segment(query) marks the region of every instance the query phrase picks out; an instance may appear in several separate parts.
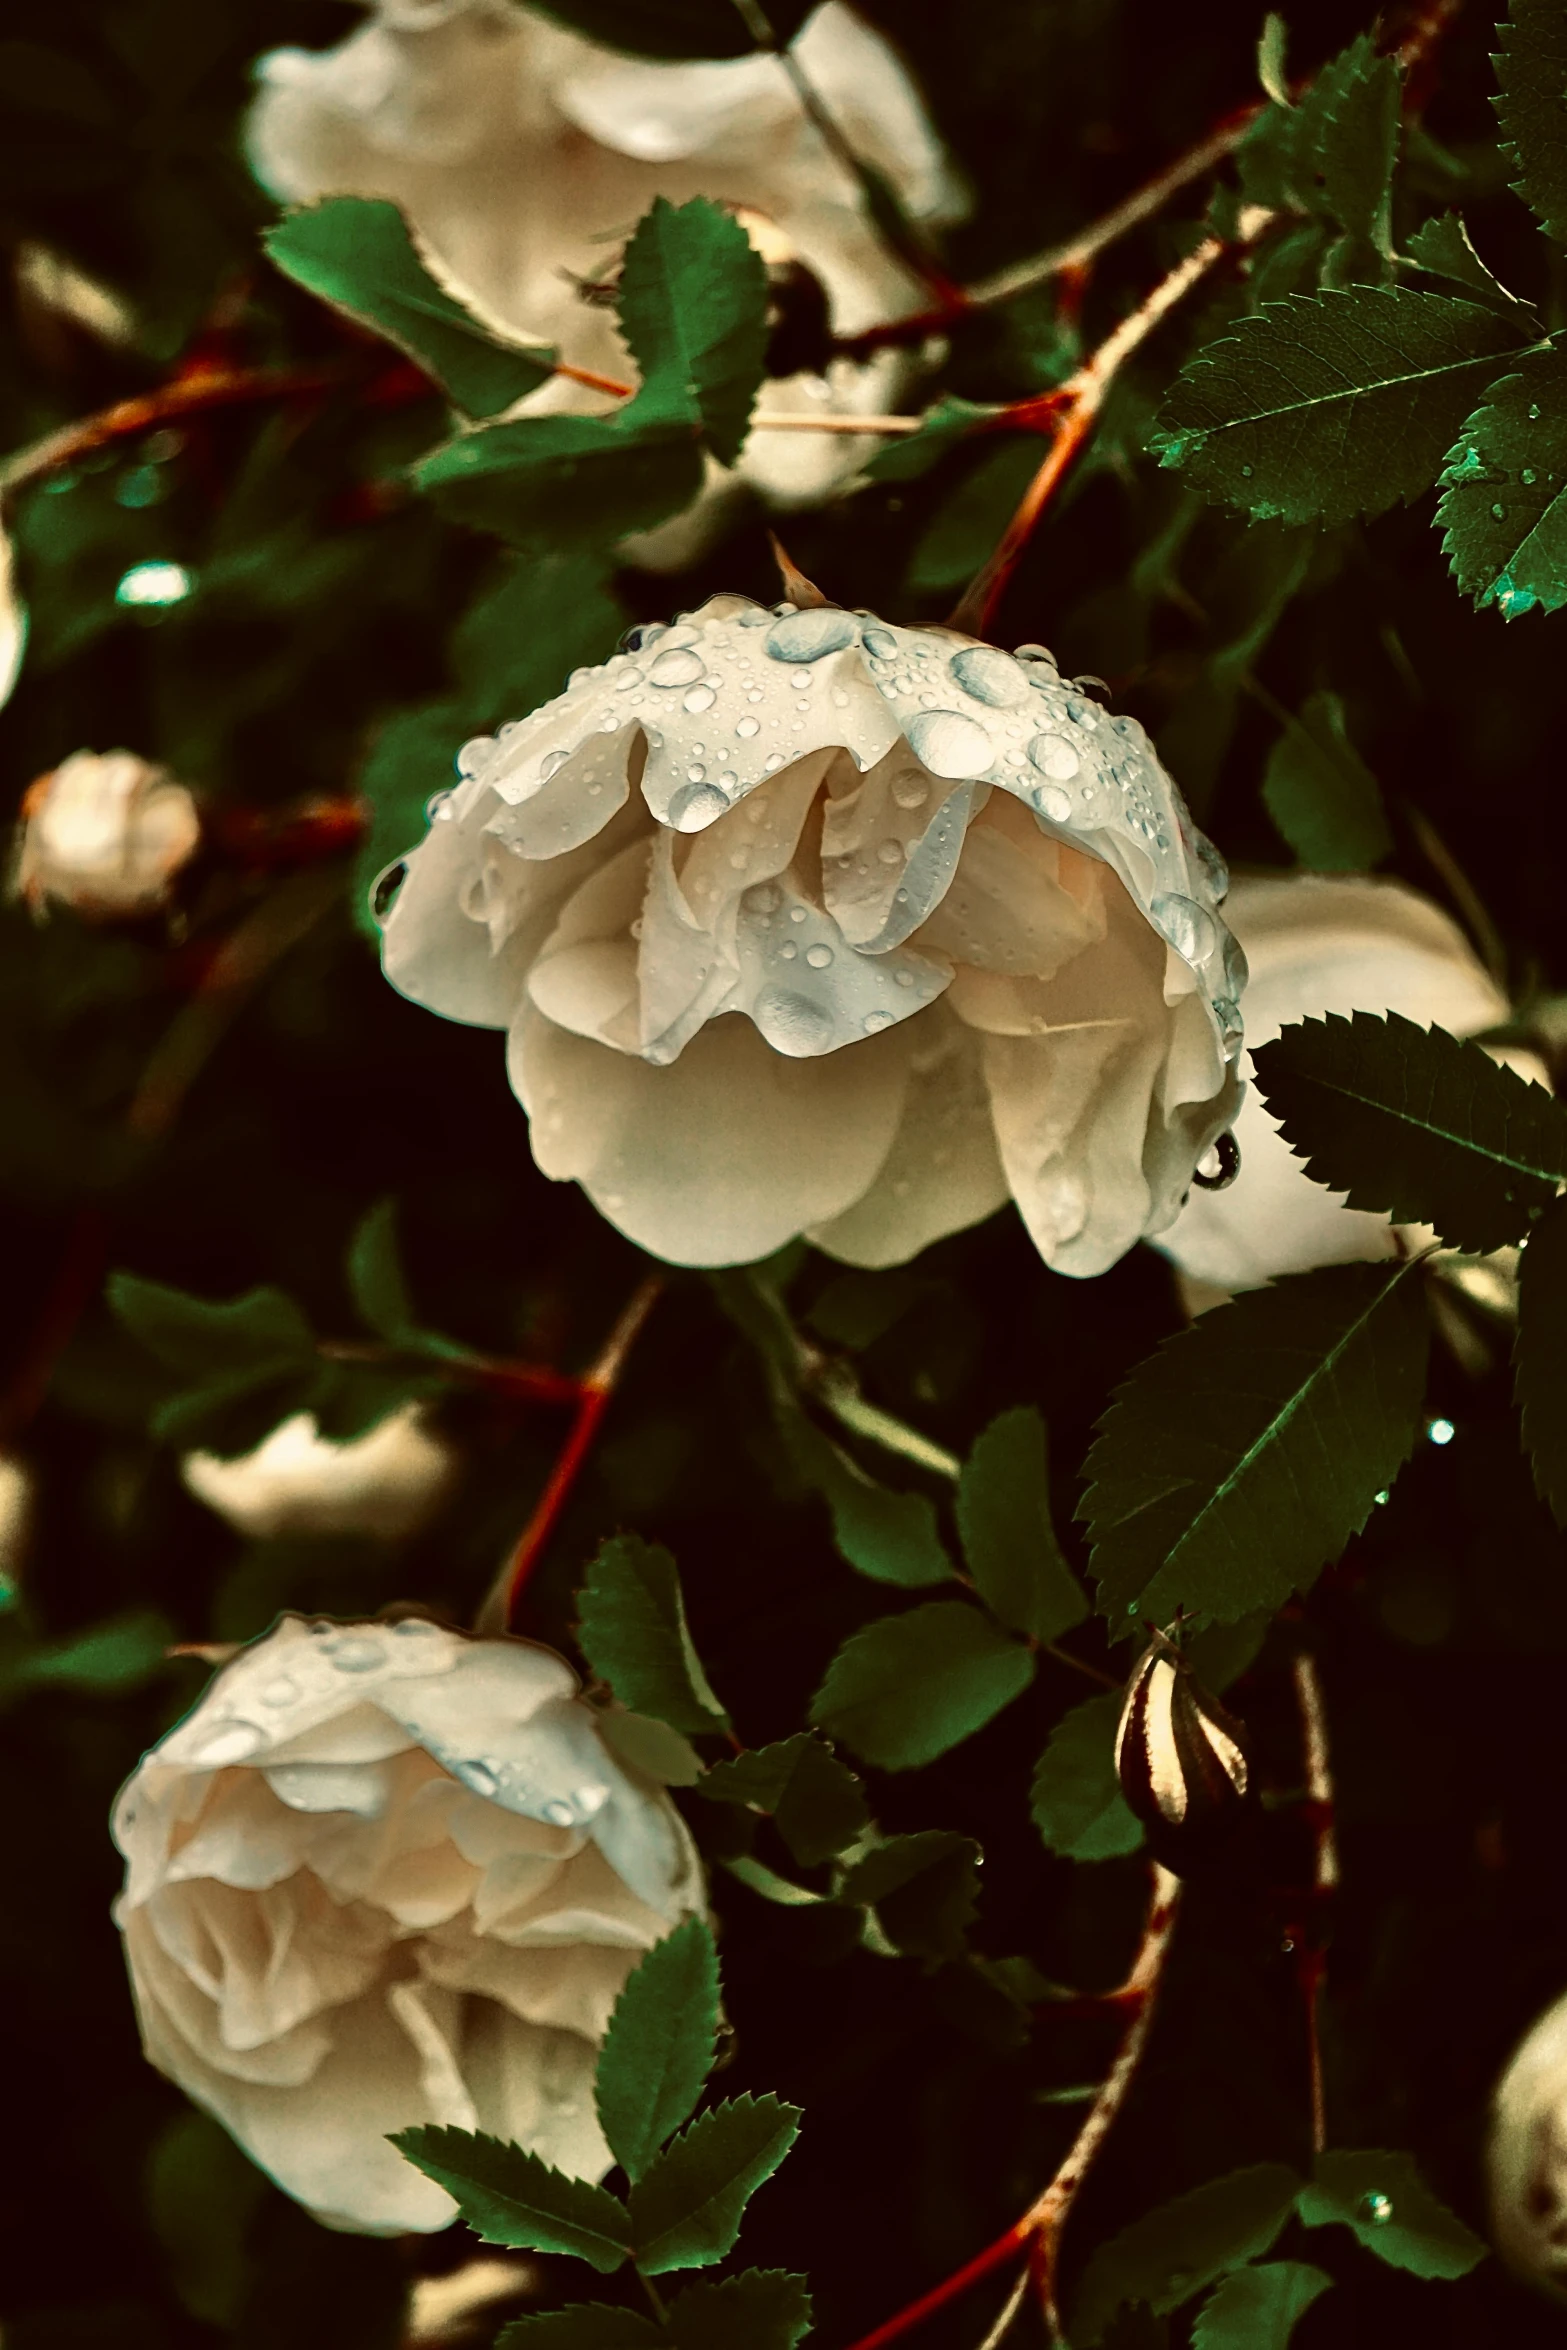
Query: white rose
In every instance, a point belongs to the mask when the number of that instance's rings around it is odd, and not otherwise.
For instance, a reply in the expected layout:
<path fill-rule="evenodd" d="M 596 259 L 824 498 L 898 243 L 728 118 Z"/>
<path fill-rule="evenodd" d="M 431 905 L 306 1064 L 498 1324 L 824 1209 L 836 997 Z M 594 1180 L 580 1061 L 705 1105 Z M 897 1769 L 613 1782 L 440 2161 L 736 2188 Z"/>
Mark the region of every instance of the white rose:
<path fill-rule="evenodd" d="M 423 1407 L 410 1403 L 358 1438 L 340 1442 L 321 1436 L 313 1415 L 299 1412 L 283 1422 L 252 1452 L 229 1460 L 202 1450 L 183 1457 L 180 1474 L 189 1490 L 244 1534 L 261 1539 L 284 1535 L 364 1534 L 391 1540 L 413 1534 L 429 1521 L 452 1487 L 458 1463 L 451 1446 L 429 1427 Z"/>
<path fill-rule="evenodd" d="M 1543 2013 L 1510 2060 L 1494 2095 L 1488 2166 L 1493 2241 L 1501 2258 L 1516 2272 L 1560 2298 L 1567 2298 L 1567 2000 L 1564 1996 Z"/>
<path fill-rule="evenodd" d="M 1296 876 L 1236 880 L 1225 913 L 1245 953 L 1250 974 L 1244 1005 L 1248 1045 L 1262 1045 L 1287 1024 L 1332 1013 L 1393 1012 L 1466 1038 L 1506 1018 L 1508 1004 L 1450 917 L 1401 883 L 1361 877 Z M 1400 1243 L 1387 1217 L 1353 1209 L 1308 1176 L 1254 1090 L 1250 1091 L 1234 1127 L 1242 1168 L 1233 1185 L 1221 1192 L 1196 1192 L 1158 1245 L 1181 1270 L 1194 1310 L 1224 1294 L 1315 1267 L 1392 1255 Z M 1509 1055 L 1524 1074 L 1544 1080 L 1545 1071 L 1531 1055 Z"/>
<path fill-rule="evenodd" d="M 345 1625 L 287 1617 L 220 1672 L 192 1713 L 143 1759 L 116 1804 L 113 1833 L 129 1867 L 117 1911 L 148 2059 L 226 2126 L 257 2163 L 328 2225 L 373 2232 L 440 2229 L 454 2216 L 453 2201 L 387 2144 L 387 2134 L 421 2122 L 483 2129 L 526 2146 L 568 2173 L 597 2180 L 611 2163 L 591 2097 L 597 2049 L 619 1990 L 641 1954 L 703 1902 L 695 1850 L 667 1795 L 644 1790 L 609 1753 L 568 1665 L 551 1652 L 516 1640 L 476 1640 L 423 1621 Z"/>
<path fill-rule="evenodd" d="M 1234 1115 L 1242 963 L 1215 909 L 1223 874 L 1134 720 L 1110 717 L 1063 680 L 1039 647 L 1017 658 L 943 629 L 897 629 L 867 616 L 718 597 L 673 627 L 637 630 L 638 647 L 588 671 L 524 723 L 467 746 L 424 842 L 382 882 L 385 972 L 403 992 L 449 1017 L 508 1030 L 510 1072 L 544 1173 L 580 1182 L 606 1216 L 646 1249 L 680 1264 L 720 1265 L 757 1259 L 802 1232 L 835 1256 L 866 1266 L 895 1263 L 1015 1198 L 1039 1250 L 1063 1272 L 1092 1275 L 1175 1216 L 1199 1158 Z"/>
<path fill-rule="evenodd" d="M 155 911 L 167 901 L 174 878 L 196 850 L 201 830 L 195 802 L 189 790 L 133 753 L 119 750 L 107 753 L 79 752 L 30 786 L 23 799 L 13 889 L 37 911 L 56 899 L 88 918 L 127 917 Z"/>
<path fill-rule="evenodd" d="M 834 333 L 847 336 L 927 306 L 930 295 L 872 225 L 857 185 L 807 118 L 781 63 L 769 54 L 683 64 L 631 58 L 603 48 L 511 0 L 442 0 L 415 7 L 383 0 L 370 22 L 326 54 L 284 49 L 265 58 L 249 138 L 257 176 L 287 202 L 347 193 L 396 200 L 440 264 L 491 313 L 529 339 L 551 343 L 571 365 L 625 379 L 632 370 L 610 312 L 583 301 L 578 287 L 614 273 L 617 249 L 655 198 L 713 197 L 764 217 L 752 234 L 769 258 L 789 249 L 822 284 Z M 826 0 L 793 45 L 800 63 L 856 152 L 888 178 L 910 215 L 931 222 L 961 214 L 955 180 L 915 89 L 888 43 L 839 0 Z M 851 435 L 763 429 L 750 438 L 738 474 L 776 505 L 815 503 L 855 472 L 876 444 Z M 903 397 L 918 363 L 909 353 L 891 350 L 764 384 L 760 406 L 842 414 L 883 412 Z M 601 410 L 603 396 L 560 377 L 525 402 L 520 412 Z M 684 559 L 686 531 L 651 555 L 659 563 Z"/>

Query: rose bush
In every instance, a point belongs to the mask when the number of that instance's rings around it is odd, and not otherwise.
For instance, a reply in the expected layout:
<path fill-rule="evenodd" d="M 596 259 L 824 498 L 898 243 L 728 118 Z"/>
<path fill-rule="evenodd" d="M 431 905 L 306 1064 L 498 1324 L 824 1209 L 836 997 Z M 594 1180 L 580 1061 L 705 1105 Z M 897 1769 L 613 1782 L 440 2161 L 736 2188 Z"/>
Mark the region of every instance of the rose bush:
<path fill-rule="evenodd" d="M 14 873 L 14 890 L 37 912 L 55 900 L 92 919 L 126 918 L 155 911 L 166 902 L 174 879 L 199 846 L 200 822 L 192 793 L 160 769 L 127 750 L 105 753 L 79 751 L 30 786 L 23 799 Z"/>
<path fill-rule="evenodd" d="M 1250 971 L 1245 1005 L 1247 1046 L 1266 1044 L 1285 1024 L 1330 1013 L 1391 1012 L 1468 1037 L 1505 1020 L 1508 1002 L 1450 916 L 1408 886 L 1364 876 L 1238 877 L 1226 905 L 1226 918 L 1244 950 Z M 1250 1089 L 1235 1124 L 1242 1170 L 1224 1192 L 1195 1192 L 1157 1245 L 1175 1262 L 1196 1303 L 1313 1267 L 1392 1255 L 1400 1243 L 1387 1217 L 1353 1209 L 1308 1176 L 1255 1091 Z M 1544 1081 L 1545 1072 L 1533 1055 L 1510 1055 L 1523 1074 Z M 1240 1066 L 1250 1078 L 1249 1051 Z"/>
<path fill-rule="evenodd" d="M 1235 1114 L 1243 961 L 1217 912 L 1224 874 L 1134 720 L 1109 717 L 1032 647 L 1016 658 L 943 629 L 905 630 L 831 608 L 764 607 L 727 595 L 587 672 L 527 721 L 463 748 L 458 787 L 436 802 L 427 839 L 380 885 L 386 974 L 406 994 L 450 1018 L 507 1029 L 510 1072 L 544 1173 L 577 1182 L 631 1239 L 676 1263 L 718 1265 L 756 1259 L 801 1233 L 848 1262 L 885 1266 L 1015 1200 L 1041 1253 L 1064 1272 L 1092 1275 L 1176 1215 L 1198 1160 Z"/>
<path fill-rule="evenodd" d="M 584 300 L 581 289 L 614 274 L 617 244 L 656 197 L 710 196 L 760 216 L 751 233 L 769 262 L 793 261 L 818 282 L 829 332 L 842 338 L 925 306 L 929 293 L 873 226 L 857 181 L 808 119 L 780 61 L 769 54 L 684 64 L 628 58 L 510 0 L 382 0 L 371 21 L 324 55 L 283 49 L 262 60 L 263 89 L 249 126 L 252 161 L 266 187 L 289 202 L 345 193 L 396 200 L 440 263 L 492 313 L 526 338 L 552 343 L 571 365 L 624 379 L 630 368 L 611 313 Z M 793 44 L 796 57 L 855 153 L 885 177 L 911 217 L 933 223 L 960 215 L 959 190 L 915 88 L 886 41 L 839 0 L 826 0 Z M 870 414 L 895 405 L 912 380 L 918 360 L 897 349 L 854 360 L 821 352 L 764 382 L 759 408 Z M 814 503 L 858 469 L 871 445 L 851 435 L 761 430 L 746 444 L 738 474 L 773 504 Z M 557 377 L 518 411 L 597 411 L 604 399 L 587 387 Z"/>
<path fill-rule="evenodd" d="M 431 1428 L 423 1408 L 413 1403 L 391 1414 L 363 1435 L 342 1443 L 322 1436 L 313 1414 L 297 1413 L 284 1420 L 251 1453 L 228 1459 L 204 1450 L 184 1456 L 180 1472 L 189 1490 L 244 1534 L 263 1539 L 286 1535 L 366 1534 L 391 1540 L 414 1532 L 427 1523 L 451 1489 L 459 1466 L 451 1446 Z"/>
<path fill-rule="evenodd" d="M 568 1666 L 550 1651 L 519 1641 L 475 1640 L 415 1617 L 393 1624 L 341 1624 L 288 1617 L 221 1670 L 196 1708 L 139 1764 L 116 1805 L 113 1832 L 129 1866 L 118 1912 L 147 2056 L 224 2125 L 288 2192 L 334 2226 L 378 2232 L 439 2229 L 453 2216 L 452 2200 L 387 2144 L 387 2133 L 422 2121 L 481 2128 L 524 2144 L 564 2171 L 597 2179 L 610 2164 L 591 2096 L 596 2049 L 621 1986 L 640 1955 L 703 1901 L 695 1850 L 668 1797 L 634 1780 L 610 1752 Z"/>

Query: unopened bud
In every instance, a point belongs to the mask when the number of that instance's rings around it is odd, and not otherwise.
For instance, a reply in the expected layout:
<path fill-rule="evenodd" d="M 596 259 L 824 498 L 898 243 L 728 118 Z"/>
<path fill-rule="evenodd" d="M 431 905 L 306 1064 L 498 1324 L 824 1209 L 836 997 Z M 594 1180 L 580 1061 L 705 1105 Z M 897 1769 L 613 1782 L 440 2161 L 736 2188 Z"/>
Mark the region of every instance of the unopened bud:
<path fill-rule="evenodd" d="M 1115 1746 L 1117 1775 L 1128 1806 L 1144 1826 L 1153 1855 L 1174 1873 L 1187 1874 L 1222 1850 L 1251 1807 L 1252 1777 L 1244 1728 L 1198 1682 L 1176 1647 L 1160 1633 L 1142 1656 L 1129 1681 Z"/>

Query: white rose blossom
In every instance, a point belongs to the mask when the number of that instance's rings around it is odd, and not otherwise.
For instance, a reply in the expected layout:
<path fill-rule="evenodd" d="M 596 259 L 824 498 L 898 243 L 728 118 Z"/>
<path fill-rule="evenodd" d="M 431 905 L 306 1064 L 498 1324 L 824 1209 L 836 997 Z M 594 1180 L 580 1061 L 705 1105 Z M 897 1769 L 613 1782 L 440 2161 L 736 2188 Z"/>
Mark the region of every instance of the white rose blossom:
<path fill-rule="evenodd" d="M 187 1488 L 240 1532 L 261 1540 L 284 1535 L 363 1534 L 389 1540 L 411 1535 L 428 1523 L 452 1488 L 459 1464 L 452 1448 L 431 1426 L 422 1406 L 410 1403 L 358 1437 L 341 1442 L 322 1436 L 313 1415 L 299 1412 L 284 1420 L 253 1452 L 231 1459 L 200 1450 L 183 1457 L 180 1473 Z"/>
<path fill-rule="evenodd" d="M 200 821 L 192 793 L 160 769 L 127 750 L 104 753 L 80 751 L 31 785 L 22 800 L 20 830 L 13 870 L 13 891 L 38 912 L 56 900 L 89 919 L 129 918 L 156 911 L 168 902 L 173 882 L 199 845 Z"/>
<path fill-rule="evenodd" d="M 438 2230 L 455 2215 L 452 2198 L 397 2154 L 386 2134 L 421 2122 L 476 2128 L 516 2141 L 571 2175 L 598 2180 L 611 2163 L 591 2096 L 597 2048 L 625 1979 L 643 1953 L 704 1902 L 694 1846 L 667 1795 L 636 1780 L 611 1754 L 566 1662 L 522 1640 L 477 1640 L 422 1620 L 347 1625 L 289 1616 L 220 1671 L 195 1709 L 144 1758 L 118 1799 L 113 1830 L 128 1871 L 117 1909 L 147 2057 L 228 2129 L 280 2186 L 331 2226 L 376 2233 Z"/>
<path fill-rule="evenodd" d="M 1242 945 L 1250 971 L 1245 1003 L 1247 1045 L 1266 1044 L 1288 1023 L 1333 1014 L 1398 1012 L 1423 1026 L 1437 1024 L 1462 1039 L 1495 1026 L 1507 1018 L 1507 1001 L 1451 918 L 1420 894 L 1396 882 L 1357 876 L 1238 877 L 1226 904 L 1226 919 Z M 1281 1275 L 1397 1253 L 1401 1238 L 1387 1217 L 1351 1208 L 1308 1175 L 1254 1089 L 1249 1091 L 1233 1130 L 1242 1156 L 1239 1177 L 1224 1192 L 1196 1193 L 1157 1244 L 1177 1265 L 1194 1309 Z M 1507 1055 L 1523 1075 L 1546 1082 L 1545 1069 L 1532 1054 Z M 1249 1052 L 1240 1065 L 1251 1076 Z"/>
<path fill-rule="evenodd" d="M 506 1029 L 512 1086 L 531 1117 L 534 1158 L 548 1176 L 575 1180 L 633 1241 L 678 1264 L 720 1265 L 757 1259 L 801 1234 L 852 1264 L 891 1265 L 1015 1198 L 1040 1253 L 1065 1273 L 1093 1275 L 1175 1217 L 1198 1162 L 1235 1115 L 1243 961 L 1217 912 L 1224 872 L 1133 719 L 1111 717 L 1059 675 L 1041 647 L 1013 656 L 947 630 L 894 628 L 868 615 L 717 597 L 675 625 L 633 631 L 634 648 L 583 672 L 534 716 L 460 752 L 458 786 L 434 802 L 428 837 L 380 886 L 386 974 L 401 991 L 450 1018 Z"/>
<path fill-rule="evenodd" d="M 1515 2272 L 1561 2299 L 1567 2299 L 1567 1999 L 1565 1995 L 1544 2012 L 1515 2051 L 1495 2091 L 1487 2157 L 1493 2242 L 1500 2256 Z"/>
<path fill-rule="evenodd" d="M 571 365 L 625 379 L 634 373 L 610 312 L 584 301 L 579 288 L 613 274 L 617 250 L 657 195 L 679 202 L 700 194 L 737 206 L 766 259 L 792 254 L 822 285 L 833 333 L 846 337 L 925 307 L 930 296 L 871 223 L 857 182 L 808 119 L 780 60 L 768 54 L 689 64 L 628 57 L 601 47 L 513 0 L 381 0 L 370 21 L 326 54 L 283 49 L 261 60 L 262 90 L 250 123 L 251 160 L 264 185 L 287 202 L 347 193 L 396 200 L 439 266 L 486 311 L 523 337 L 552 344 Z M 852 148 L 888 179 L 912 217 L 935 223 L 961 216 L 957 186 L 915 88 L 887 42 L 840 0 L 825 0 L 794 43 L 795 55 Z M 737 474 L 773 505 L 814 504 L 855 473 L 875 444 L 855 435 L 762 429 L 746 443 Z M 892 349 L 764 383 L 758 408 L 866 415 L 897 405 L 919 365 L 908 352 Z M 603 395 L 556 377 L 515 412 L 600 411 Z M 652 561 L 684 561 L 691 534 L 665 531 Z"/>

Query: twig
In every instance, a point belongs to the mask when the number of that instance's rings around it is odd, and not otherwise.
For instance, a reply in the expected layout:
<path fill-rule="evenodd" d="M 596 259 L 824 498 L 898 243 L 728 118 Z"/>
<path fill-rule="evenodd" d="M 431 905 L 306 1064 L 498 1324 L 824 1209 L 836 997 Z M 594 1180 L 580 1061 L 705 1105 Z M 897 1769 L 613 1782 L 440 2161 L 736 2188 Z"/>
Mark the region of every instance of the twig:
<path fill-rule="evenodd" d="M 1505 993 L 1507 988 L 1507 953 L 1504 941 L 1477 891 L 1450 848 L 1422 809 L 1406 803 L 1406 813 L 1418 846 L 1445 886 L 1472 937 L 1490 976 Z"/>
<path fill-rule="evenodd" d="M 1307 1802 L 1314 1842 L 1313 1876 L 1309 1917 L 1299 1936 L 1297 1971 L 1304 2005 L 1308 2040 L 1313 2152 L 1322 2153 L 1327 2142 L 1320 2032 L 1320 1998 L 1326 1971 L 1325 1935 L 1326 1911 L 1340 1878 L 1335 1825 L 1335 1795 L 1321 1682 L 1313 1655 L 1301 1648 L 1294 1658 L 1293 1677 L 1302 1730 Z"/>
<path fill-rule="evenodd" d="M 316 1351 L 325 1361 L 436 1369 L 456 1382 L 466 1383 L 512 1400 L 543 1403 L 579 1403 L 585 1382 L 579 1377 L 557 1371 L 548 1366 L 515 1359 L 453 1353 L 433 1356 L 380 1341 L 321 1340 Z"/>
<path fill-rule="evenodd" d="M 1032 405 L 1055 428 L 1052 446 L 1026 490 L 999 543 L 956 607 L 949 625 L 979 637 L 987 634 L 997 607 L 1051 497 L 1090 434 L 1115 375 L 1127 358 L 1219 261 L 1245 251 L 1262 236 L 1278 215 L 1264 207 L 1248 207 L 1241 215 L 1235 241 L 1208 236 L 1152 290 L 1135 312 L 1122 322 L 1074 376 Z"/>
<path fill-rule="evenodd" d="M 800 1338 L 800 1376 L 802 1387 L 848 1430 L 955 1484 L 963 1467 L 960 1458 L 868 1400 L 861 1394 L 856 1376 L 845 1363 L 821 1354 Z"/>
<path fill-rule="evenodd" d="M 887 437 L 913 434 L 924 428 L 925 418 L 919 415 L 877 414 L 862 415 L 760 410 L 751 415 L 749 430 L 821 431 L 830 433 L 879 435 Z"/>
<path fill-rule="evenodd" d="M 1001 2310 L 995 2322 L 979 2346 L 979 2350 L 999 2350 L 1005 2338 L 1022 2307 L 1028 2288 L 1029 2278 L 1026 2268 Z"/>
<path fill-rule="evenodd" d="M 1126 2100 L 1150 2035 L 1158 1989 L 1174 1932 L 1181 1890 L 1180 1881 L 1156 1864 L 1141 1939 L 1130 1970 L 1122 1985 L 1103 2002 L 1126 2009 L 1131 2019 L 1120 2049 L 1069 2151 L 1046 2188 L 1012 2228 L 954 2274 L 854 2344 L 851 2350 L 882 2350 L 1015 2254 L 1025 2253 L 1053 2341 L 1063 2341 L 1054 2291 L 1059 2244 L 1068 2217 L 1089 2169 Z"/>
<path fill-rule="evenodd" d="M 627 1357 L 663 1287 L 661 1276 L 650 1275 L 641 1283 L 625 1307 L 598 1358 L 580 1382 L 573 1422 L 534 1510 L 478 1614 L 477 1630 L 494 1633 L 510 1629 L 522 1594 L 544 1550 L 593 1445 L 601 1421 L 622 1374 Z"/>

